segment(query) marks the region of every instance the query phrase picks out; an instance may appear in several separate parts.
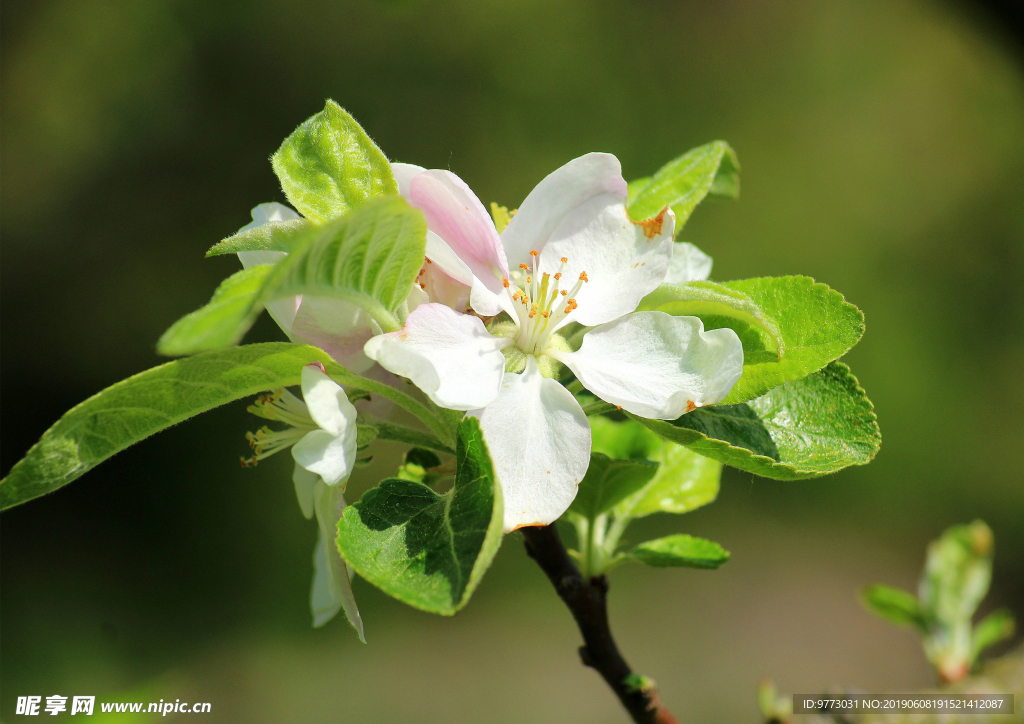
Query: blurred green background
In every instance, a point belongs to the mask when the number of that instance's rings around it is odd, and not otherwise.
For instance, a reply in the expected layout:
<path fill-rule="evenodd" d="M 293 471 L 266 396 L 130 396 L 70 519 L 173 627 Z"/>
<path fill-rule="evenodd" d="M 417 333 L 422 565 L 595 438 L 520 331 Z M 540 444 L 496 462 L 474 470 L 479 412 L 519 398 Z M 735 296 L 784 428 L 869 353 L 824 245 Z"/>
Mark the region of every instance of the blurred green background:
<path fill-rule="evenodd" d="M 829 0 L 617 3 L 594 0 L 361 1 L 7 0 L 2 6 L 2 464 L 4 473 L 63 411 L 105 386 L 158 363 L 154 341 L 179 316 L 201 305 L 237 262 L 202 258 L 207 247 L 246 223 L 253 204 L 283 198 L 267 159 L 287 133 L 332 97 L 348 108 L 392 159 L 453 170 L 486 201 L 516 206 L 540 178 L 571 158 L 596 150 L 616 153 L 628 179 L 645 175 L 688 148 L 720 137 L 734 144 L 743 167 L 741 200 L 703 203 L 682 235 L 715 257 L 715 279 L 807 274 L 841 291 L 867 314 L 867 336 L 846 358 L 877 406 L 885 443 L 874 464 L 823 479 L 782 484 L 727 470 L 718 502 L 686 517 L 656 516 L 632 536 L 684 531 L 722 542 L 734 559 L 718 572 L 618 568 L 612 575 L 611 621 L 632 666 L 657 680 L 667 705 L 685 722 L 757 722 L 755 683 L 770 675 L 784 692 L 810 693 L 838 683 L 878 692 L 906 690 L 933 682 L 916 640 L 861 611 L 854 591 L 873 581 L 914 588 L 927 542 L 951 524 L 984 517 L 996 535 L 995 582 L 983 610 L 1007 604 L 1024 620 L 1024 82 L 1018 47 L 971 7 L 921 0 Z M 598 676 L 577 662 L 578 633 L 547 582 L 512 534 L 467 610 L 450 620 L 412 611 L 357 580 L 369 644 L 360 645 L 343 619 L 314 632 L 306 610 L 315 527 L 300 516 L 283 456 L 252 471 L 237 466 L 254 421 L 238 403 L 182 425 L 125 452 L 54 495 L 2 514 L 1 718 L 12 718 L 17 695 L 96 695 L 102 699 L 210 701 L 210 722 L 622 722 L 625 716 Z M 249 339 L 277 339 L 277 329 L 264 317 Z"/>

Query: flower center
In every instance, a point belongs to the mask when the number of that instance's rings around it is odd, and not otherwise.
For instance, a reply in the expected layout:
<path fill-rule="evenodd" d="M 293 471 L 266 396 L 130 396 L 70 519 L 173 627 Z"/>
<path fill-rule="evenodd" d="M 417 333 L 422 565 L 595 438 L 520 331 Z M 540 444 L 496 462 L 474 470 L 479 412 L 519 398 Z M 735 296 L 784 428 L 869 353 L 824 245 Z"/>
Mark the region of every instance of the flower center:
<path fill-rule="evenodd" d="M 283 430 L 275 431 L 265 425 L 256 431 L 247 433 L 246 438 L 254 452 L 253 457 L 240 459 L 242 467 L 254 467 L 260 461 L 295 444 L 310 431 L 319 428 L 309 414 L 306 404 L 289 391 L 282 388 L 261 396 L 247 409 L 250 413 L 269 420 L 284 422 L 289 426 Z"/>
<path fill-rule="evenodd" d="M 519 269 L 512 272 L 513 284 L 506 279 L 504 283 L 518 318 L 518 332 L 515 337 L 515 346 L 525 354 L 543 355 L 550 345 L 556 328 L 578 306 L 575 297 L 584 283 L 588 281 L 586 272 L 582 272 L 570 290 L 562 288 L 564 270 L 568 262 L 568 258 L 562 257 L 557 271 L 551 272 L 542 268 L 537 250 L 532 250 L 530 264 L 520 264 Z"/>

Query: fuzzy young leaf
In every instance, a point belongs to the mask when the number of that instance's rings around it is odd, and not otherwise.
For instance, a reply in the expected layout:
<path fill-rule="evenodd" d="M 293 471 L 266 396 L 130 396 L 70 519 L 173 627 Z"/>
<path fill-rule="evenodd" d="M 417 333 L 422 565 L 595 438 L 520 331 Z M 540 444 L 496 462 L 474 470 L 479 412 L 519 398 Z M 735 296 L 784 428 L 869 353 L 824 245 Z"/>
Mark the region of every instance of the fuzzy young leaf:
<path fill-rule="evenodd" d="M 785 342 L 776 322 L 762 310 L 745 294 L 718 283 L 706 281 L 696 281 L 681 285 L 662 285 L 642 300 L 637 311 L 660 311 L 676 316 L 695 316 L 710 320 L 730 319 L 754 328 L 766 336 L 769 349 L 775 352 L 777 360 L 781 360 L 785 352 Z M 761 335 L 754 337 L 761 343 Z"/>
<path fill-rule="evenodd" d="M 71 482 L 107 458 L 137 442 L 166 428 L 212 408 L 274 388 L 299 384 L 303 366 L 316 360 L 325 363 L 329 373 L 346 372 L 319 349 L 287 343 L 271 343 L 237 347 L 174 361 L 143 372 L 107 388 L 72 409 L 50 428 L 0 484 L 0 508 L 6 509 L 57 489 Z"/>
<path fill-rule="evenodd" d="M 591 456 L 590 465 L 578 489 L 577 495 L 570 506 L 569 510 L 592 520 L 599 515 L 611 509 L 625 498 L 645 486 L 657 472 L 657 464 L 644 460 L 632 460 L 612 459 L 600 453 L 596 453 Z"/>
<path fill-rule="evenodd" d="M 338 525 L 338 546 L 346 562 L 367 580 L 388 594 L 416 608 L 444 615 L 452 615 L 465 605 L 494 556 L 502 539 L 503 510 L 500 487 L 494 477 L 489 455 L 477 420 L 469 417 L 458 427 L 457 466 L 454 487 L 442 496 L 421 483 L 394 478 L 385 480 L 345 511 Z"/>
<path fill-rule="evenodd" d="M 216 296 L 210 304 L 179 321 L 161 339 L 157 349 L 161 354 L 182 355 L 237 344 L 252 325 L 265 304 L 275 299 L 300 295 L 342 299 L 365 309 L 387 331 L 400 328 L 399 312 L 422 264 L 425 251 L 426 223 L 422 214 L 395 195 L 368 201 L 351 213 L 322 227 L 309 227 L 294 242 L 291 253 L 274 266 L 262 265 L 237 274 L 265 274 L 259 293 L 250 293 L 244 305 L 239 295 L 231 305 L 218 305 Z"/>
<path fill-rule="evenodd" d="M 917 598 L 906 591 L 879 584 L 865 587 L 860 593 L 860 599 L 864 607 L 876 615 L 894 624 L 914 628 L 923 634 L 927 633 L 928 625 L 926 616 Z"/>
<path fill-rule="evenodd" d="M 651 177 L 635 181 L 629 185 L 628 214 L 635 219 L 647 219 L 655 216 L 668 204 L 676 215 L 676 234 L 682 228 L 696 206 L 709 194 L 737 198 L 739 193 L 739 167 L 735 153 L 725 141 L 715 141 L 691 150 L 662 167 Z"/>
<path fill-rule="evenodd" d="M 209 249 L 206 254 L 207 257 L 233 253 L 259 251 L 291 252 L 312 226 L 309 221 L 302 219 L 291 219 L 284 221 L 274 221 L 247 229 L 223 240 Z"/>
<path fill-rule="evenodd" d="M 433 435 L 424 431 L 383 420 L 373 419 L 367 419 L 366 423 L 374 427 L 377 432 L 377 439 L 402 443 L 450 454 L 454 452 L 449 446 Z"/>
<path fill-rule="evenodd" d="M 816 477 L 835 472 L 849 466 L 867 464 L 877 452 L 881 439 L 873 407 L 846 365 L 834 361 L 819 372 L 775 388 L 768 393 L 744 404 L 715 406 L 696 410 L 673 421 L 650 420 L 629 415 L 668 440 L 687 446 L 697 453 L 764 477 L 783 480 Z"/>
<path fill-rule="evenodd" d="M 334 101 L 328 100 L 324 109 L 300 125 L 283 143 L 271 160 L 287 199 L 301 214 L 315 223 L 322 224 L 343 215 L 365 200 L 383 194 L 398 194 L 398 188 L 386 157 L 353 118 Z"/>
<path fill-rule="evenodd" d="M 975 661 L 985 649 L 1002 641 L 1011 638 L 1015 632 L 1015 620 L 1012 612 L 1007 609 L 1001 609 L 991 613 L 980 621 L 973 629 L 971 649 L 971 661 Z"/>
<path fill-rule="evenodd" d="M 683 534 L 678 534 L 641 543 L 628 553 L 629 557 L 654 567 L 684 567 L 704 569 L 716 569 L 729 560 L 731 554 L 718 544 L 712 541 Z"/>
<path fill-rule="evenodd" d="M 158 353 L 169 356 L 177 356 L 227 347 L 236 342 L 234 331 L 239 320 L 255 319 L 255 303 L 272 268 L 270 265 L 260 265 L 234 273 L 221 283 L 208 304 L 180 319 L 163 334 L 157 344 Z"/>

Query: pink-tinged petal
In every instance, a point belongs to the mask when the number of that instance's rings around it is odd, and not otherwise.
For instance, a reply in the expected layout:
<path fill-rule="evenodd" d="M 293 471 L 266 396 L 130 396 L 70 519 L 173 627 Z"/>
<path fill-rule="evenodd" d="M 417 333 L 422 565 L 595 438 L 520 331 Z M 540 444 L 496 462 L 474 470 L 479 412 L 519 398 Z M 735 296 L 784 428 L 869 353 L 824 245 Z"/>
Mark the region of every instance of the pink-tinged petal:
<path fill-rule="evenodd" d="M 582 205 L 599 196 L 610 195 L 624 205 L 627 198 L 627 185 L 621 175 L 621 168 L 616 156 L 604 153 L 590 153 L 571 161 L 550 174 L 532 190 L 500 237 L 509 263 L 515 267 L 522 263 L 528 263 L 530 250 L 541 250 L 566 216 Z"/>
<path fill-rule="evenodd" d="M 566 258 L 563 287 L 571 285 L 585 272 L 587 280 L 574 295 L 578 306 L 563 324 L 574 321 L 590 327 L 606 323 L 634 310 L 642 298 L 661 284 L 668 270 L 673 251 L 674 214 L 667 207 L 658 218 L 639 223 L 630 220 L 623 204 L 612 195 L 602 195 L 594 198 L 570 212 L 554 232 L 540 256 L 541 264 L 545 271 L 560 269 L 560 258 Z"/>
<path fill-rule="evenodd" d="M 468 266 L 455 253 L 440 236 L 428 229 L 426 241 L 425 256 L 432 264 L 439 267 L 449 277 L 467 287 L 471 287 L 473 280 L 473 274 Z"/>
<path fill-rule="evenodd" d="M 523 374 L 506 374 L 499 397 L 482 410 L 474 410 L 468 414 L 479 418 L 504 499 L 504 529 L 506 533 L 521 527 L 550 524 L 562 515 L 572 502 L 589 465 L 591 449 L 591 430 L 586 416 L 573 395 L 555 380 L 544 378 L 540 373 L 535 358 L 530 356 Z"/>
<path fill-rule="evenodd" d="M 364 350 L 366 355 L 394 374 L 410 379 L 436 404 L 447 409 L 467 410 L 486 406 L 499 394 L 506 359 L 500 350 L 512 343 L 510 339 L 499 339 L 489 333 L 479 318 L 471 315 L 460 314 L 441 304 L 429 303 L 418 307 L 410 313 L 403 328 L 396 332 L 375 336 L 366 343 Z"/>
<path fill-rule="evenodd" d="M 498 234 L 491 218 L 477 197 L 462 180 L 448 171 L 430 170 L 415 176 L 410 183 L 410 197 L 412 204 L 423 211 L 427 219 L 429 229 L 441 237 L 477 278 L 495 293 L 502 289 L 502 280 L 508 277 L 508 267 Z"/>
<path fill-rule="evenodd" d="M 416 165 L 396 162 L 392 162 L 390 166 L 397 183 L 400 195 L 408 201 L 410 197 L 410 182 L 413 177 L 425 171 L 426 169 Z"/>
<path fill-rule="evenodd" d="M 311 297 L 306 295 L 301 302 L 290 329 L 293 341 L 310 344 L 319 347 L 352 372 L 361 373 L 374 364 L 362 351 L 365 344 L 374 334 L 374 324 L 367 312 L 354 304 L 331 298 Z"/>
<path fill-rule="evenodd" d="M 660 312 L 637 312 L 592 329 L 584 336 L 581 348 L 576 352 L 567 353 L 555 350 L 548 353 L 570 368 L 585 387 L 600 398 L 639 416 L 656 419 L 673 420 L 696 408 L 721 402 L 743 373 L 743 346 L 734 331 L 727 328 L 705 331 L 701 319 L 694 317 L 676 317 Z"/>
<path fill-rule="evenodd" d="M 419 277 L 418 281 L 427 297 L 429 302 L 440 303 L 460 313 L 465 312 L 469 304 L 471 287 L 464 284 L 450 277 L 439 265 L 430 263 L 429 259 Z"/>

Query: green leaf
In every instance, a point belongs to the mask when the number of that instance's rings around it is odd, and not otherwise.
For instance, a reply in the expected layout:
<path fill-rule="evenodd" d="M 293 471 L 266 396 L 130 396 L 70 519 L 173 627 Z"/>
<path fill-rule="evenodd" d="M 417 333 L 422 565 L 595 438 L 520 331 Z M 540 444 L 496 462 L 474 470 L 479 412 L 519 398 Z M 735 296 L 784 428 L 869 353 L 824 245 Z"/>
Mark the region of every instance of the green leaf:
<path fill-rule="evenodd" d="M 659 464 L 657 472 L 648 483 L 615 506 L 616 517 L 639 518 L 658 512 L 684 514 L 714 501 L 719 491 L 722 463 L 694 452 L 683 446 L 662 440 L 660 449 L 650 456 L 650 460 Z"/>
<path fill-rule="evenodd" d="M 706 281 L 696 281 L 681 285 L 662 285 L 643 299 L 638 307 L 638 311 L 661 311 L 676 316 L 694 316 L 716 320 L 726 318 L 754 328 L 766 335 L 767 347 L 775 353 L 777 362 L 781 360 L 785 352 L 785 342 L 776 322 L 766 314 L 745 294 L 718 283 Z M 761 335 L 756 335 L 758 347 L 751 351 L 759 351 L 763 347 Z"/>
<path fill-rule="evenodd" d="M 334 101 L 328 100 L 324 109 L 300 125 L 283 143 L 271 160 L 288 201 L 305 217 L 318 224 L 340 217 L 365 200 L 384 194 L 398 194 L 398 188 L 387 159 L 356 121 Z"/>
<path fill-rule="evenodd" d="M 618 503 L 614 508 L 616 518 L 631 518 L 643 517 L 655 512 L 686 513 L 713 501 L 718 493 L 722 464 L 718 461 L 695 453 L 683 446 L 667 441 L 640 423 L 630 420 L 619 423 L 601 416 L 590 418 L 594 453 L 602 453 L 613 458 L 632 460 L 645 459 L 658 464 L 657 472 L 645 485 Z"/>
<path fill-rule="evenodd" d="M 206 257 L 242 252 L 262 251 L 289 252 L 304 237 L 312 225 L 306 219 L 292 219 L 284 221 L 274 221 L 242 231 L 223 240 L 207 251 Z"/>
<path fill-rule="evenodd" d="M 789 276 L 757 278 L 723 283 L 695 282 L 685 285 L 663 285 L 642 300 L 639 310 L 663 311 L 675 315 L 693 315 L 702 318 L 706 329 L 729 327 L 738 333 L 744 349 L 744 367 L 742 376 L 723 404 L 744 402 L 764 394 L 774 387 L 803 377 L 822 368 L 845 353 L 857 343 L 864 331 L 863 315 L 856 307 L 846 302 L 842 295 L 808 277 Z"/>
<path fill-rule="evenodd" d="M 1013 636 L 1015 631 L 1015 621 L 1012 612 L 1008 609 L 1001 609 L 991 613 L 980 621 L 973 629 L 971 651 L 971 657 L 972 663 L 987 648 Z"/>
<path fill-rule="evenodd" d="M 202 320 L 203 325 L 178 323 L 161 338 L 157 348 L 161 354 L 174 355 L 192 354 L 238 343 L 267 303 L 275 299 L 300 295 L 334 298 L 362 307 L 388 332 L 400 328 L 399 312 L 421 267 L 425 251 L 426 223 L 422 214 L 396 195 L 368 201 L 351 213 L 322 227 L 311 227 L 296 241 L 290 254 L 273 266 L 262 265 L 249 270 L 263 269 L 266 276 L 260 291 L 247 297 L 248 303 L 210 309 L 213 303 L 187 317 Z M 195 328 L 202 334 L 191 334 Z"/>
<path fill-rule="evenodd" d="M 258 298 L 268 275 L 273 267 L 269 265 L 259 265 L 235 273 L 222 282 L 207 305 L 181 318 L 162 335 L 157 344 L 158 353 L 169 356 L 176 356 L 226 347 L 235 342 L 233 331 L 236 320 L 246 317 Z"/>
<path fill-rule="evenodd" d="M 495 480 L 489 455 L 477 420 L 469 417 L 458 428 L 457 469 L 453 488 L 441 496 L 421 483 L 394 478 L 385 480 L 345 511 L 338 525 L 338 546 L 343 557 L 361 576 L 388 594 L 416 608 L 450 616 L 465 605 L 494 556 L 501 542 L 503 510 L 500 487 Z"/>
<path fill-rule="evenodd" d="M 666 205 L 671 207 L 676 216 L 676 234 L 683 227 L 695 207 L 709 194 L 737 198 L 739 193 L 739 167 L 735 153 L 725 141 L 715 141 L 691 150 L 662 167 L 651 178 L 635 181 L 629 185 L 628 212 L 631 218 L 641 220 L 656 216 Z"/>
<path fill-rule="evenodd" d="M 716 569 L 729 560 L 730 554 L 716 542 L 683 534 L 678 534 L 641 543 L 628 553 L 629 557 L 654 567 L 684 567 L 706 569 Z"/>
<path fill-rule="evenodd" d="M 449 446 L 433 435 L 417 429 L 382 420 L 366 418 L 364 421 L 376 429 L 378 439 L 406 444 L 452 454 L 454 451 Z"/>
<path fill-rule="evenodd" d="M 894 624 L 914 628 L 923 634 L 927 633 L 928 629 L 927 618 L 917 598 L 906 591 L 879 584 L 865 587 L 860 593 L 860 600 L 867 609 L 876 615 Z"/>
<path fill-rule="evenodd" d="M 50 428 L 0 484 L 0 508 L 9 508 L 55 490 L 71 482 L 107 458 L 137 442 L 164 429 L 215 407 L 274 388 L 299 384 L 303 366 L 316 360 L 324 363 L 329 373 L 346 372 L 319 349 L 288 343 L 272 343 L 243 346 L 174 361 L 146 371 L 111 386 L 72 409 Z"/>
<path fill-rule="evenodd" d="M 726 320 L 709 327 L 729 326 L 737 330 L 744 345 L 744 369 L 742 377 L 725 400 L 724 404 L 733 404 L 754 398 L 781 384 L 804 377 L 842 356 L 858 342 L 864 331 L 863 314 L 839 293 L 808 277 L 790 276 L 786 277 L 766 277 L 724 283 L 726 287 L 746 294 L 763 313 L 775 322 L 783 342 L 784 350 L 781 360 L 773 347 L 772 340 L 762 330 L 731 324 Z"/>
<path fill-rule="evenodd" d="M 834 361 L 821 371 L 778 387 L 748 403 L 700 408 L 673 421 L 650 420 L 629 415 L 659 434 L 700 454 L 765 477 L 783 480 L 815 477 L 835 472 L 849 466 L 867 464 L 879 450 L 881 438 L 872 405 L 846 365 Z"/>
<path fill-rule="evenodd" d="M 579 485 L 577 495 L 568 509 L 591 520 L 614 507 L 618 503 L 648 483 L 657 471 L 657 464 L 644 460 L 630 460 L 612 459 L 600 453 L 596 453 L 591 455 L 591 461 L 587 472 Z"/>

